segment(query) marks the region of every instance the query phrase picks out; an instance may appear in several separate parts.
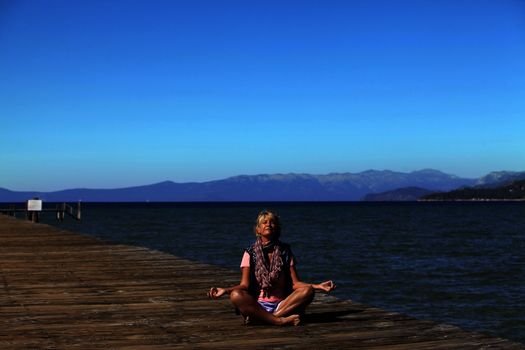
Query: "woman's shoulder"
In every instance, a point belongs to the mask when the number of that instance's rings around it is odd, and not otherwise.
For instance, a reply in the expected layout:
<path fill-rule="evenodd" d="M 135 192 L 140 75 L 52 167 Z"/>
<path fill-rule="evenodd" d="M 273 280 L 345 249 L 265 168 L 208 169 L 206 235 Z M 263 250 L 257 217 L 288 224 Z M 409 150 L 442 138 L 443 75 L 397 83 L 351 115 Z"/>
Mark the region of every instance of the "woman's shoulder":
<path fill-rule="evenodd" d="M 248 253 L 252 253 L 254 250 L 254 244 L 251 244 L 251 245 L 245 248 L 244 251 Z"/>

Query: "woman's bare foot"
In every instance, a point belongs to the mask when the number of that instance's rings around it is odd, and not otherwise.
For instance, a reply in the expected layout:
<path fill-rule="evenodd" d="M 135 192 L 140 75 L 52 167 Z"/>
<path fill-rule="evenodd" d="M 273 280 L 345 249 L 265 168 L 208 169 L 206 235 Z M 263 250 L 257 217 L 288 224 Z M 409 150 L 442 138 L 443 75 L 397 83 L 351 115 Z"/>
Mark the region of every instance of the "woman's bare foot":
<path fill-rule="evenodd" d="M 289 315 L 291 316 L 283 317 L 279 317 L 280 322 L 282 323 L 278 324 L 282 326 L 287 325 L 291 325 L 298 326 L 300 323 L 300 316 L 298 315 Z"/>

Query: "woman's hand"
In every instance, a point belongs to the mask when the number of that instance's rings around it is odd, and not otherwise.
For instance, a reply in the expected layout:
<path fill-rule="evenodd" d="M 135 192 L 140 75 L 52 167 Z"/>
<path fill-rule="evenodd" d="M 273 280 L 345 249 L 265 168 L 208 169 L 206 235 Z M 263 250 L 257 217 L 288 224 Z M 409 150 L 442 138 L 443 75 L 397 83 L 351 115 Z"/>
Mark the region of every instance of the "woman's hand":
<path fill-rule="evenodd" d="M 226 289 L 223 288 L 213 287 L 208 291 L 207 296 L 211 299 L 217 299 L 219 298 L 226 293 Z"/>
<path fill-rule="evenodd" d="M 326 292 L 329 292 L 336 288 L 336 286 L 334 282 L 330 280 L 328 281 L 326 281 L 312 286 L 316 289 L 322 290 Z"/>

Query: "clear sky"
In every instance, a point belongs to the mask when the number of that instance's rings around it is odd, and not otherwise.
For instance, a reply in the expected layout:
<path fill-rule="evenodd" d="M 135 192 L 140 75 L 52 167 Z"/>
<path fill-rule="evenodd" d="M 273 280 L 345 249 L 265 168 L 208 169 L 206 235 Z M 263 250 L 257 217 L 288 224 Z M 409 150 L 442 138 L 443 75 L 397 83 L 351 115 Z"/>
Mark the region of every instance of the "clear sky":
<path fill-rule="evenodd" d="M 1 0 L 0 5 L 0 187 L 16 190 L 55 190 L 80 187 L 110 188 L 149 184 L 166 180 L 181 182 L 214 180 L 240 174 L 357 172 L 372 169 L 408 172 L 429 167 L 463 177 L 478 177 L 495 170 L 525 171 L 525 0 L 291 1 L 200 1 Z"/>

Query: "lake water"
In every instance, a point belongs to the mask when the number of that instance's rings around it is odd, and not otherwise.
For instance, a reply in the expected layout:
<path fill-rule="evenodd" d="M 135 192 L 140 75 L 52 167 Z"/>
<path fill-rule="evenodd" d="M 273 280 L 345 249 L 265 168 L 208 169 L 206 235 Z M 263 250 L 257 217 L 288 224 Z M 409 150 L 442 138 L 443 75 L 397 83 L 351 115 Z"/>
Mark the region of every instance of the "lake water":
<path fill-rule="evenodd" d="M 301 279 L 312 282 L 333 279 L 338 285 L 335 296 L 426 319 L 457 325 L 468 330 L 479 331 L 525 343 L 525 202 L 429 203 L 364 203 L 197 203 L 193 204 L 173 203 L 83 203 L 83 221 L 77 222 L 70 218 L 61 223 L 50 217 L 42 217 L 44 222 L 111 241 L 148 247 L 175 255 L 238 270 L 243 250 L 254 240 L 252 226 L 258 212 L 265 208 L 275 210 L 280 214 L 283 227 L 282 240 L 291 244 L 297 259 Z"/>

